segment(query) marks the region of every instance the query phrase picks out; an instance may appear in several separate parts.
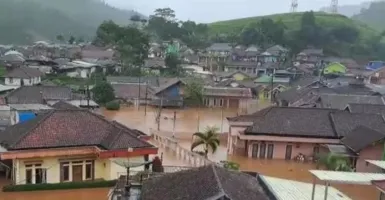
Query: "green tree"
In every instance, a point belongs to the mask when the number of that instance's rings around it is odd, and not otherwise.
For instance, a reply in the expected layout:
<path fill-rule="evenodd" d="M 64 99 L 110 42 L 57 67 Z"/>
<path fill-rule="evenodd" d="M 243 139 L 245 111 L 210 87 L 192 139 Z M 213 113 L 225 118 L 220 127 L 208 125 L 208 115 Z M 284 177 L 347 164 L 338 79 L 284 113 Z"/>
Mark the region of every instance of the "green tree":
<path fill-rule="evenodd" d="M 165 64 L 167 67 L 167 72 L 169 75 L 178 76 L 181 74 L 181 70 L 182 71 L 180 66 L 181 62 L 179 59 L 179 57 L 174 53 L 168 53 L 165 59 Z"/>
<path fill-rule="evenodd" d="M 203 105 L 204 101 L 204 96 L 203 92 L 204 90 L 203 79 L 202 81 L 198 79 L 194 79 L 186 82 L 184 90 L 184 97 L 186 104 L 199 107 Z"/>
<path fill-rule="evenodd" d="M 103 105 L 114 100 L 115 98 L 114 90 L 111 84 L 110 84 L 106 82 L 100 82 L 96 84 L 94 88 L 92 88 L 93 96 L 95 101 L 100 104 L 104 104 Z"/>
<path fill-rule="evenodd" d="M 328 170 L 339 171 L 353 171 L 352 167 L 348 158 L 348 157 L 332 153 L 328 153 L 328 154 L 320 156 L 318 163 L 319 164 L 326 166 L 326 167 Z"/>
<path fill-rule="evenodd" d="M 144 63 L 145 59 L 148 58 L 149 44 L 149 36 L 142 31 L 136 27 L 132 26 L 120 26 L 111 21 L 107 21 L 102 23 L 97 30 L 96 38 L 94 40 L 93 44 L 104 45 L 111 45 L 115 46 L 119 54 L 119 57 L 123 66 L 123 73 L 126 74 L 138 69 L 140 72 L 140 68 Z"/>
<path fill-rule="evenodd" d="M 57 35 L 56 37 L 56 41 L 57 40 L 61 42 L 63 42 L 65 40 L 63 35 Z"/>
<path fill-rule="evenodd" d="M 218 128 L 216 127 L 206 127 L 206 129 L 203 133 L 199 132 L 193 134 L 196 138 L 192 144 L 191 147 L 191 151 L 192 151 L 199 146 L 203 146 L 203 155 L 207 158 L 209 150 L 211 149 L 212 153 L 215 153 L 220 143 L 218 136 L 219 136 L 217 132 L 218 132 Z"/>
<path fill-rule="evenodd" d="M 74 43 L 76 40 L 77 39 L 73 36 L 70 36 L 69 40 L 68 41 L 69 44 L 74 44 Z"/>

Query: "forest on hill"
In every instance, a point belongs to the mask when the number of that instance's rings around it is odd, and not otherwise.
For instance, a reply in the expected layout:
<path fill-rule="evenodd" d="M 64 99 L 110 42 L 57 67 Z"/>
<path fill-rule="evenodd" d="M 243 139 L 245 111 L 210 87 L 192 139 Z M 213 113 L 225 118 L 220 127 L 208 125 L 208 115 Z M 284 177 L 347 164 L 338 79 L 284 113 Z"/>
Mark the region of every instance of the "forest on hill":
<path fill-rule="evenodd" d="M 140 14 L 134 11 L 121 10 L 110 6 L 99 0 L 11 0 L 0 0 L 0 44 L 24 44 L 39 40 L 54 40 L 57 35 L 62 35 L 66 38 L 73 36 L 78 38 L 91 39 L 94 35 L 97 28 L 104 20 L 111 20 L 120 25 L 129 24 L 131 16 Z"/>

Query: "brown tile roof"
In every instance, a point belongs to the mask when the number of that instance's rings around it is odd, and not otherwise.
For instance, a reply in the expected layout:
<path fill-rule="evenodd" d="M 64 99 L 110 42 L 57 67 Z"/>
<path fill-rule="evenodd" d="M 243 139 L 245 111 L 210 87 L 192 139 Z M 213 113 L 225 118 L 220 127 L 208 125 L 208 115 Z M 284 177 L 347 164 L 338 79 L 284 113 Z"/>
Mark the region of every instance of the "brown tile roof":
<path fill-rule="evenodd" d="M 334 94 L 321 94 L 320 97 L 319 102 L 320 100 L 320 106 L 323 108 L 330 108 L 344 110 L 346 107 L 349 103 L 363 103 L 379 105 L 384 105 L 384 101 L 382 97 L 380 96 L 359 95 L 354 95 Z"/>
<path fill-rule="evenodd" d="M 75 110 L 82 109 L 78 107 L 64 101 L 58 101 L 58 102 L 52 105 L 51 107 L 52 107 L 59 110 Z"/>
<path fill-rule="evenodd" d="M 156 89 L 154 93 L 157 94 L 174 85 L 181 83 L 181 80 L 177 78 L 173 78 L 171 79 L 167 79 L 169 80 L 162 82 L 164 83 L 160 83 L 160 86 L 157 88 Z"/>
<path fill-rule="evenodd" d="M 332 113 L 331 112 L 330 117 L 334 125 L 335 130 L 337 134 L 341 137 L 347 136 L 347 135 L 357 127 L 360 126 L 370 127 L 372 129 L 378 131 L 382 133 L 385 133 L 385 123 L 384 119 L 382 115 L 372 114 L 355 113 L 351 113 L 344 111 L 340 111 L 338 112 Z"/>
<path fill-rule="evenodd" d="M 143 99 L 146 97 L 146 88 L 147 86 L 145 84 L 141 84 L 140 86 L 137 84 L 134 83 L 130 84 L 112 84 L 113 90 L 114 88 L 115 97 L 120 99 L 124 99 L 128 100 L 129 99 L 137 99 L 139 95 L 139 88 L 140 90 L 140 98 Z M 147 90 L 147 98 L 151 98 L 152 97 L 154 93 L 154 89 L 150 86 L 148 86 Z"/>
<path fill-rule="evenodd" d="M 206 166 L 192 169 L 150 178 L 144 183 L 142 188 L 141 199 L 146 200 L 156 200 L 160 199 L 165 200 L 199 200 L 220 199 L 243 200 L 247 199 L 252 200 L 267 200 L 269 199 L 262 186 L 256 178 L 244 173 L 235 171 L 230 171 L 224 168 L 213 165 Z"/>
<path fill-rule="evenodd" d="M 25 67 L 24 66 L 16 68 L 9 72 L 4 75 L 4 77 L 15 78 L 21 78 L 26 79 L 33 78 L 45 75 L 40 71 L 40 70 L 28 67 Z"/>
<path fill-rule="evenodd" d="M 355 128 L 344 137 L 341 141 L 341 142 L 351 150 L 357 153 L 358 153 L 363 149 L 374 143 L 379 141 L 385 138 L 385 136 L 384 132 L 379 132 L 367 127 L 363 126 L 359 126 Z"/>
<path fill-rule="evenodd" d="M 252 98 L 252 93 L 250 88 L 240 88 L 222 87 L 213 87 L 207 86 L 205 87 L 204 88 L 204 95 L 207 96 L 215 96 L 232 97 L 251 98 Z"/>
<path fill-rule="evenodd" d="M 349 103 L 347 106 L 348 110 L 352 113 L 361 113 L 374 114 L 378 114 L 385 115 L 385 105 L 377 105 L 364 103 L 360 104 L 354 103 Z"/>
<path fill-rule="evenodd" d="M 254 113 L 246 115 L 242 115 L 234 117 L 228 117 L 227 119 L 228 121 L 237 122 L 253 122 L 261 117 L 265 116 L 265 114 L 269 112 L 273 107 L 269 107 L 262 109 Z"/>
<path fill-rule="evenodd" d="M 23 149 L 54 148 L 63 147 L 92 146 L 97 146 L 104 149 L 113 149 L 136 148 L 153 147 L 152 145 L 142 140 L 137 137 L 137 131 L 131 131 L 131 129 L 120 127 L 122 126 L 107 120 L 102 116 L 86 110 L 53 110 L 48 113 L 26 122 L 12 126 L 5 130 L 0 136 L 0 141 L 5 142 L 10 150 Z"/>
<path fill-rule="evenodd" d="M 36 103 L 45 103 L 45 101 L 52 100 L 68 100 L 72 99 L 72 92 L 70 88 L 65 86 L 22 86 L 15 90 L 14 90 L 6 95 L 6 100 L 8 104 L 13 104 Z"/>
<path fill-rule="evenodd" d="M 341 111 L 333 109 L 310 108 L 290 107 L 273 107 L 271 108 L 265 109 L 251 115 L 245 116 L 235 117 L 235 119 L 228 119 L 231 120 L 236 120 L 244 122 L 254 122 L 254 124 L 246 129 L 245 133 L 249 135 L 268 135 L 287 136 L 310 137 L 342 138 L 349 135 L 354 129 L 360 126 L 369 127 L 375 131 L 385 134 L 385 122 L 382 115 L 374 114 L 354 113 L 350 113 L 347 111 Z"/>
<path fill-rule="evenodd" d="M 249 127 L 245 130 L 245 134 L 250 135 L 269 135 L 286 136 L 309 137 L 334 138 L 338 138 L 338 136 L 335 132 L 332 124 L 329 118 L 329 114 L 336 110 L 329 109 L 309 108 L 287 107 L 272 107 L 268 112 L 264 114 L 263 118 L 256 120 L 253 125 Z"/>

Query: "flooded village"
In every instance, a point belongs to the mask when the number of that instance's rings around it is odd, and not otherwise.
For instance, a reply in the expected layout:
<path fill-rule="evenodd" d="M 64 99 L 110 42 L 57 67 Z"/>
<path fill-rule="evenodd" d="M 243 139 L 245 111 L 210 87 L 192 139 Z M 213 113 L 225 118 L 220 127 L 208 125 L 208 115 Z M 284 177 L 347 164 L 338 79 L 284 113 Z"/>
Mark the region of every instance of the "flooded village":
<path fill-rule="evenodd" d="M 312 12 L 290 13 L 299 19 L 300 29 L 293 32 L 289 39 L 287 28 L 278 20 L 261 19 L 258 23 L 245 26 L 240 33 L 233 36 L 220 34 L 208 38 L 209 26 L 191 21 L 176 21 L 173 9 L 158 9 L 148 19 L 133 15 L 130 25 L 123 26 L 112 21 L 104 21 L 98 28 L 93 39 L 89 41 L 71 39 L 67 43 L 62 35 L 57 35 L 56 41 L 40 40 L 27 45 L 0 45 L 0 200 L 65 200 L 69 199 L 84 200 L 320 200 L 372 200 L 385 198 L 385 61 L 377 60 L 379 50 L 365 56 L 362 46 L 343 46 L 352 54 L 337 54 L 327 43 L 348 45 L 360 40 L 359 34 L 351 34 L 354 30 L 335 27 L 323 30 L 314 19 L 320 14 Z M 330 37 L 319 35 L 324 30 Z M 352 55 L 358 49 L 361 56 Z"/>

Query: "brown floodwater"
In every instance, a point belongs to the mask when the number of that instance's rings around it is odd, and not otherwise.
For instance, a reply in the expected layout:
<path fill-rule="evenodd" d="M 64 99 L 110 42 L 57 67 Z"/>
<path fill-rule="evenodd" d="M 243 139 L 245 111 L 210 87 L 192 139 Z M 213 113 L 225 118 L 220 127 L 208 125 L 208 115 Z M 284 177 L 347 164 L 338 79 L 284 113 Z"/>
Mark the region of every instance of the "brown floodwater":
<path fill-rule="evenodd" d="M 223 132 L 227 132 L 229 127 L 226 118 L 235 116 L 245 113 L 240 113 L 235 109 L 206 108 L 204 109 L 197 109 L 162 109 L 161 113 L 159 129 L 163 131 L 173 131 L 174 123 L 174 111 L 176 115 L 175 126 L 175 132 L 177 132 L 179 136 L 183 137 L 183 135 L 188 136 L 197 131 L 199 126 L 199 130 L 203 131 L 206 126 L 215 126 Z M 102 112 L 107 118 L 118 121 L 132 128 L 147 132 L 151 129 L 157 130 L 158 126 L 156 119 L 160 110 L 152 107 L 147 107 L 146 112 L 144 105 L 139 108 L 135 107 L 123 107 L 118 111 L 114 111 L 102 110 Z"/>
<path fill-rule="evenodd" d="M 176 137 L 180 139 L 179 144 L 185 148 L 189 149 L 191 144 L 191 135 L 198 130 L 198 112 L 200 117 L 199 124 L 201 131 L 207 126 L 213 126 L 222 127 L 223 132 L 228 132 L 228 124 L 226 118 L 240 114 L 235 110 L 207 109 L 197 109 L 183 110 L 163 109 L 162 113 L 160 129 L 171 133 L 173 129 L 173 114 L 176 110 L 176 125 L 175 127 Z M 307 163 L 290 162 L 282 160 L 265 160 L 251 159 L 241 156 L 227 156 L 225 141 L 221 145 L 215 153 L 208 156 L 213 161 L 229 160 L 240 164 L 241 170 L 250 171 L 254 171 L 264 175 L 312 183 L 312 177 L 308 170 L 315 169 L 315 165 Z M 85 189 L 71 190 L 49 191 L 28 192 L 6 193 L 0 192 L 0 200 L 70 200 L 74 199 L 79 200 L 106 200 L 109 188 L 100 188 L 98 189 Z M 103 114 L 110 119 L 116 120 L 126 125 L 131 128 L 135 128 L 143 131 L 148 132 L 150 128 L 157 129 L 157 125 L 155 119 L 158 109 L 147 108 L 147 113 L 145 117 L 144 112 L 144 106 L 139 109 L 132 107 L 125 107 L 118 111 L 109 111 L 103 110 Z M 347 195 L 354 200 L 374 200 L 378 199 L 379 193 L 373 186 L 344 185 L 332 185 Z M 177 166 L 188 166 L 188 164 L 177 159 L 174 154 L 163 149 L 159 149 L 159 155 L 163 154 L 163 159 L 164 165 Z M 7 184 L 9 183 L 0 179 L 0 186 Z"/>

